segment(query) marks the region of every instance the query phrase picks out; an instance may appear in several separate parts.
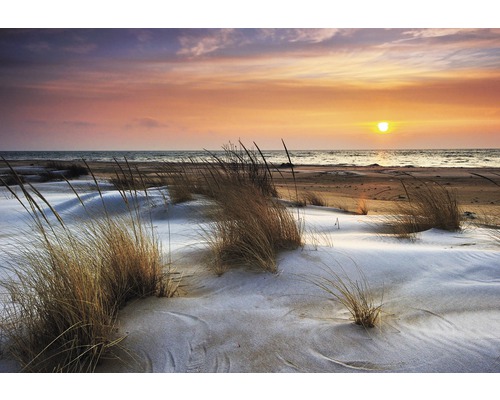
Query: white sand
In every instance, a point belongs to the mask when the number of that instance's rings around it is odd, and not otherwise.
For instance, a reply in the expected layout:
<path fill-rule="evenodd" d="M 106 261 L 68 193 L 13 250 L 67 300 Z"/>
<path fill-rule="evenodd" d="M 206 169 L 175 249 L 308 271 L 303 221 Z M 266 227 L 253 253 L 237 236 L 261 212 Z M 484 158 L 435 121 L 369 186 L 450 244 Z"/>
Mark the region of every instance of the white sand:
<path fill-rule="evenodd" d="M 189 276 L 186 296 L 171 299 L 155 298 L 134 301 L 120 312 L 118 330 L 127 337 L 123 343 L 134 356 L 134 361 L 126 357 L 127 362 L 105 361 L 99 368 L 100 372 L 456 372 L 500 372 L 500 248 L 486 230 L 471 226 L 461 232 L 454 233 L 432 230 L 422 233 L 415 242 L 404 241 L 376 233 L 382 222 L 381 217 L 348 215 L 329 208 L 310 207 L 299 209 L 299 217 L 305 219 L 306 241 L 304 248 L 280 254 L 278 275 L 239 269 L 230 270 L 220 278 L 209 272 L 203 262 L 208 250 L 199 233 L 206 222 L 200 217 L 205 201 L 201 199 L 165 209 L 160 194 L 153 191 L 152 196 L 157 205 L 151 209 L 154 223 L 166 254 L 170 252 L 177 269 Z M 346 309 L 306 279 L 326 274 L 328 267 L 339 274 L 343 270 L 352 278 L 357 278 L 358 268 L 363 271 L 376 299 L 383 297 L 383 316 L 381 326 L 367 330 L 353 323 Z M 20 205 L 0 187 L 0 248 L 31 240 L 21 231 L 26 229 L 24 213 Z M 85 215 L 64 182 L 37 185 L 68 222 L 76 225 Z M 125 211 L 121 198 L 115 190 L 105 194 L 108 206 L 117 215 Z M 89 181 L 77 181 L 76 186 L 87 192 L 85 200 L 97 210 L 102 206 L 96 192 L 88 190 Z M 9 360 L 0 360 L 0 372 L 16 372 L 17 365 Z M 0 275 L 7 260 L 7 254 L 0 252 Z"/>

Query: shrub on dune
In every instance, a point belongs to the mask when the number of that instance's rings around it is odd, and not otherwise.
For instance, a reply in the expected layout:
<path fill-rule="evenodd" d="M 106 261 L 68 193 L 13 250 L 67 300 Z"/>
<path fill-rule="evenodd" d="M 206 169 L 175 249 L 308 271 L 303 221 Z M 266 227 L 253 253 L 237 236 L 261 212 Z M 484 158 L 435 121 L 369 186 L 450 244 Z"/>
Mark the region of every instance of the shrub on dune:
<path fill-rule="evenodd" d="M 49 161 L 46 165 L 46 167 L 50 172 L 55 170 L 59 171 L 63 171 L 63 176 L 66 178 L 76 178 L 81 176 L 85 176 L 89 174 L 89 172 L 87 168 L 81 165 L 74 163 L 65 163 L 53 161 Z"/>
<path fill-rule="evenodd" d="M 360 215 L 367 215 L 369 211 L 367 202 L 366 201 L 364 198 L 360 198 L 362 199 L 359 199 L 356 213 Z"/>
<path fill-rule="evenodd" d="M 68 237 L 45 239 L 43 234 L 37 240 L 35 245 L 24 250 L 17 260 L 14 271 L 14 279 L 1 283 L 6 289 L 11 301 L 6 311 L 6 317 L 1 326 L 8 340 L 8 347 L 13 357 L 19 361 L 25 372 L 84 372 L 93 370 L 102 354 L 116 343 L 113 334 L 115 313 L 110 310 L 116 309 L 109 296 L 102 291 L 100 273 L 92 268 L 99 265 L 94 252 Z"/>

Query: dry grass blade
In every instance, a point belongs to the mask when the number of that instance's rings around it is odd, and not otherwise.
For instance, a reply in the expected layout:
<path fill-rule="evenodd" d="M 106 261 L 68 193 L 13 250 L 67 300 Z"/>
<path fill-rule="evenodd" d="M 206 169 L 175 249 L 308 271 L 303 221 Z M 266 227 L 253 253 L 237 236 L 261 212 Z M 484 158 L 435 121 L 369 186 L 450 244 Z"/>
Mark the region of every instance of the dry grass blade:
<path fill-rule="evenodd" d="M 368 328 L 375 327 L 380 321 L 382 309 L 382 299 L 379 303 L 375 303 L 366 277 L 360 269 L 358 269 L 358 279 L 352 279 L 343 271 L 343 276 L 326 267 L 323 270 L 326 275 L 308 278 L 308 281 L 312 283 L 330 295 L 347 308 L 355 324 Z"/>
<path fill-rule="evenodd" d="M 283 139 L 281 139 L 282 143 L 286 153 L 289 163 L 292 173 L 292 175 L 294 183 L 296 199 L 297 203 L 299 202 L 298 190 L 297 185 L 294 167 L 294 165 L 291 160 L 290 154 Z"/>

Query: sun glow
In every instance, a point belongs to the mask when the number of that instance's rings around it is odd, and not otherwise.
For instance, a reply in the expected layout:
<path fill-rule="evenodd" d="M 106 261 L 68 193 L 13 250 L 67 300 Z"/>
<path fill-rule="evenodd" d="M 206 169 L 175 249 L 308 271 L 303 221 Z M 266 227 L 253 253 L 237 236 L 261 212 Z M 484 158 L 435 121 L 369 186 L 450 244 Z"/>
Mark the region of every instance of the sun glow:
<path fill-rule="evenodd" d="M 387 132 L 389 128 L 389 124 L 388 122 L 382 121 L 377 124 L 378 129 L 381 133 L 385 133 Z"/>

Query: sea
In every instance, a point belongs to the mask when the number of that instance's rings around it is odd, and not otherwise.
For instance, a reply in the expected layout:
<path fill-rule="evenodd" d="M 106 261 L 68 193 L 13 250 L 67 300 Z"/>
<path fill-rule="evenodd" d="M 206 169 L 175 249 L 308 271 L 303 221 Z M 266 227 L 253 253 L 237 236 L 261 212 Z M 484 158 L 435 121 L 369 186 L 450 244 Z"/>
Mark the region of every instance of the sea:
<path fill-rule="evenodd" d="M 496 167 L 500 167 L 500 148 L 493 149 L 473 149 L 403 150 L 298 150 L 288 149 L 291 160 L 294 165 L 349 166 L 364 166 L 377 165 L 387 167 Z M 8 160 L 72 161 L 77 162 L 83 159 L 89 162 L 100 161 L 126 160 L 141 162 L 179 162 L 193 160 L 202 161 L 213 160 L 212 155 L 223 156 L 223 151 L 156 151 L 0 151 L 0 156 Z M 263 150 L 262 152 L 268 163 L 277 166 L 289 162 L 287 154 L 284 150 Z"/>

